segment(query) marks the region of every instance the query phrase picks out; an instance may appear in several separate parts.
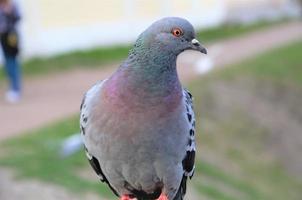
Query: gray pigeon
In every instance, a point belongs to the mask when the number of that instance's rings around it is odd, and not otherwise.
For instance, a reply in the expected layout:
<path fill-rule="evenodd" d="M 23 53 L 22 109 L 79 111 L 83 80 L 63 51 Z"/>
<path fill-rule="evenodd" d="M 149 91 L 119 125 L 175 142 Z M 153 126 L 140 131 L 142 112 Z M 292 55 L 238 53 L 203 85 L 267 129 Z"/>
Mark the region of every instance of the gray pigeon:
<path fill-rule="evenodd" d="M 136 199 L 141 200 L 182 200 L 186 192 L 186 182 L 188 177 L 192 178 L 194 171 L 195 149 L 195 121 L 192 103 L 192 96 L 187 90 L 183 89 L 179 80 L 176 68 L 176 58 L 182 52 L 189 49 L 198 51 L 207 54 L 206 50 L 195 38 L 195 32 L 193 26 L 185 19 L 174 17 L 168 17 L 155 22 L 139 36 L 127 59 L 122 63 L 115 73 L 105 80 L 99 82 L 86 93 L 81 106 L 80 125 L 87 156 L 91 165 L 102 182 L 106 183 L 117 196 L 124 200 Z"/>

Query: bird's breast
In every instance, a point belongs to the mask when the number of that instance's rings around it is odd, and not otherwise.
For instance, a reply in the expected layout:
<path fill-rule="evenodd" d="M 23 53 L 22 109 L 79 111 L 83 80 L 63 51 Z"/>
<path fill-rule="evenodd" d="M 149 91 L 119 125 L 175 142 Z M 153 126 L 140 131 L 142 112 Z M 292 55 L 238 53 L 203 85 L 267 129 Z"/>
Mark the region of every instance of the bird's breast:
<path fill-rule="evenodd" d="M 177 100 L 178 97 L 173 95 L 163 98 L 159 105 L 147 103 L 137 102 L 126 96 L 117 96 L 113 93 L 102 93 L 99 98 L 99 102 L 95 102 L 91 123 L 87 132 L 89 133 L 88 138 L 90 145 L 97 156 L 107 177 L 111 179 L 113 185 L 121 191 L 125 181 L 129 182 L 135 188 L 151 192 L 163 178 L 165 170 L 169 166 L 173 166 L 177 163 L 180 163 L 184 156 L 183 150 L 186 146 L 186 133 L 190 130 L 186 130 L 185 106 Z M 119 178 L 115 177 L 119 174 Z"/>
<path fill-rule="evenodd" d="M 111 89 L 104 90 L 102 98 L 100 102 L 101 105 L 99 106 L 100 112 L 113 113 L 115 117 L 122 118 L 128 118 L 131 116 L 135 118 L 144 118 L 157 119 L 168 115 L 176 110 L 180 106 L 182 97 L 181 93 L 175 90 L 168 92 L 163 95 L 150 94 L 142 89 L 130 90 L 124 90 L 120 91 L 116 89 Z"/>

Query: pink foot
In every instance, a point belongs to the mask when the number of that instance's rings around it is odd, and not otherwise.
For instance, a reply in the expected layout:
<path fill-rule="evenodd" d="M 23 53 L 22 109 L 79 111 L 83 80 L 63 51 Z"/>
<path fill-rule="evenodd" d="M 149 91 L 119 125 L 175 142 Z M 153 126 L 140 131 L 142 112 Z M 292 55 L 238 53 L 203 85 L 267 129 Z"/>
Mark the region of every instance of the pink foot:
<path fill-rule="evenodd" d="M 167 196 L 163 194 L 161 194 L 161 196 L 157 199 L 160 200 L 168 200 Z"/>
<path fill-rule="evenodd" d="M 127 195 L 123 195 L 120 200 L 130 200 L 132 199 L 128 196 Z"/>

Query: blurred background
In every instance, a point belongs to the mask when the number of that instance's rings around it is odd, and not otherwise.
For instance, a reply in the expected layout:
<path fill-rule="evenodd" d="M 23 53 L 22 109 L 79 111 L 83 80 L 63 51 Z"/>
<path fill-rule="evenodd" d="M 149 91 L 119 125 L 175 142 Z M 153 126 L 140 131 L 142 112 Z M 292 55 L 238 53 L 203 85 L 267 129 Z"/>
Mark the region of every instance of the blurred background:
<path fill-rule="evenodd" d="M 15 104 L 8 103 L 4 97 L 8 84 L 3 67 L 0 67 L 0 200 L 34 200 L 38 199 L 49 200 L 91 200 L 116 199 L 105 185 L 98 182 L 82 151 L 78 135 L 79 129 L 78 121 L 79 107 L 84 92 L 96 82 L 109 76 L 127 56 L 129 50 L 138 35 L 153 22 L 165 16 L 177 16 L 187 18 L 197 30 L 197 37 L 208 49 L 207 57 L 195 52 L 188 51 L 181 54 L 178 59 L 178 72 L 184 86 L 190 90 L 195 98 L 195 110 L 197 117 L 197 131 L 198 151 L 196 161 L 196 173 L 189 185 L 187 200 L 285 200 L 302 200 L 302 194 L 302 33 L 302 1 L 294 0 L 108 0 L 63 0 L 59 1 L 47 0 L 17 0 L 16 2 L 22 17 L 18 27 L 21 38 L 21 58 L 23 81 L 23 91 L 21 101 Z"/>
<path fill-rule="evenodd" d="M 185 17 L 191 21 L 197 28 L 204 28 L 216 26 L 226 23 L 252 23 L 258 20 L 274 20 L 286 16 L 297 16 L 299 13 L 299 8 L 294 0 L 256 0 L 252 1 L 248 0 L 207 0 L 203 1 L 193 0 L 183 1 L 185 0 L 117 0 L 113 1 L 107 0 L 91 0 L 87 2 L 80 0 L 65 0 L 58 2 L 47 0 L 19 0 L 19 6 L 22 11 L 24 18 L 21 28 L 23 39 L 23 56 L 26 58 L 39 55 L 51 55 L 81 49 L 87 49 L 98 46 L 108 46 L 114 44 L 128 44 L 134 40 L 142 30 L 149 26 L 154 20 L 164 16 L 180 16 Z"/>

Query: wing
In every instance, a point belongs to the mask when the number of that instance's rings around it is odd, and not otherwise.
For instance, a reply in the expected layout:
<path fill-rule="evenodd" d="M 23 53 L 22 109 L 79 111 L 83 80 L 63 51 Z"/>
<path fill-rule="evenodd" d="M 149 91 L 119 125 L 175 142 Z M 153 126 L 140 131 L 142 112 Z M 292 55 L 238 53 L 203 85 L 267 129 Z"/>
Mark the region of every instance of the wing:
<path fill-rule="evenodd" d="M 115 195 L 119 197 L 119 195 L 116 190 L 112 187 L 108 180 L 105 176 L 101 168 L 98 160 L 88 152 L 87 148 L 85 146 L 86 155 L 88 159 L 91 166 L 94 170 L 102 182 L 105 182 L 113 192 Z"/>
<path fill-rule="evenodd" d="M 96 84 L 85 94 L 80 107 L 80 124 L 81 134 L 84 139 L 86 135 L 86 129 L 90 122 L 89 120 L 91 109 L 91 102 L 95 96 L 100 90 L 105 80 L 101 81 Z M 105 176 L 101 168 L 101 166 L 97 158 L 91 154 L 87 148 L 86 149 L 85 138 L 84 140 L 84 144 L 87 158 L 88 158 L 90 164 L 98 176 L 101 181 L 106 183 L 114 193 L 115 195 L 119 196 L 118 194 L 110 184 L 108 180 Z"/>
<path fill-rule="evenodd" d="M 91 89 L 90 88 L 86 94 L 85 94 L 80 107 L 80 124 L 81 134 L 84 138 L 86 134 L 86 128 L 89 124 L 89 117 L 90 113 L 91 103 L 96 94 L 98 93 L 102 86 L 105 81 L 106 80 L 96 83 Z"/>
<path fill-rule="evenodd" d="M 193 176 L 195 167 L 194 162 L 195 164 L 195 117 L 193 109 L 193 98 L 191 94 L 188 90 L 184 89 L 183 90 L 183 94 L 185 102 L 186 112 L 186 116 L 189 128 L 190 128 L 188 134 L 188 140 L 185 157 L 182 162 L 183 170 L 183 177 L 181 182 L 180 187 L 174 199 L 175 200 L 181 200 L 183 199 L 186 192 L 186 184 L 188 176 L 191 179 Z"/>

